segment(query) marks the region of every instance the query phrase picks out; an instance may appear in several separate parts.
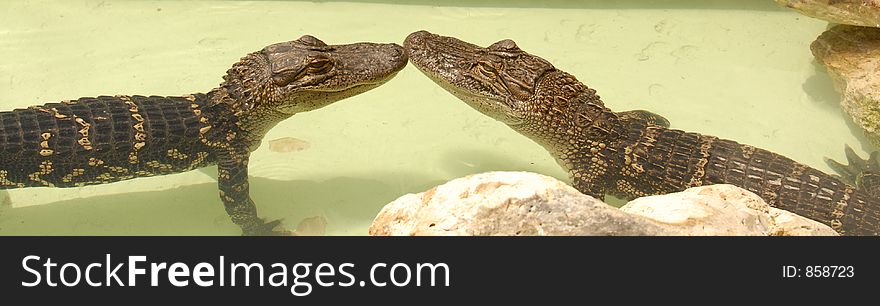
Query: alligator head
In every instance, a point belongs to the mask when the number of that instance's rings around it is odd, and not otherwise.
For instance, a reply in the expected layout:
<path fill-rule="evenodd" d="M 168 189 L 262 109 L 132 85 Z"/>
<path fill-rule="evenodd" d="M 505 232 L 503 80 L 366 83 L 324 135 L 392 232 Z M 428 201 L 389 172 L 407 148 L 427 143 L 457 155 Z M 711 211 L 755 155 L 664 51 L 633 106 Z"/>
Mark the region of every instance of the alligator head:
<path fill-rule="evenodd" d="M 404 45 L 414 65 L 442 87 L 477 110 L 500 121 L 513 125 L 518 124 L 524 119 L 528 107 L 527 102 L 534 94 L 537 81 L 546 73 L 555 70 L 550 63 L 538 57 L 529 55 L 518 48 L 512 40 L 503 40 L 484 48 L 454 38 L 437 35 L 424 31 L 411 33 L 406 39 Z"/>
<path fill-rule="evenodd" d="M 570 75 L 556 68 L 546 60 L 521 50 L 514 41 L 508 39 L 499 41 L 485 48 L 451 37 L 442 36 L 423 31 L 410 34 L 405 40 L 404 47 L 411 61 L 416 67 L 446 90 L 484 114 L 503 122 L 546 147 L 556 149 L 569 139 L 577 139 L 606 137 L 595 133 L 611 133 L 617 117 L 605 107 L 595 92 Z"/>
<path fill-rule="evenodd" d="M 259 51 L 247 55 L 229 69 L 219 90 L 224 92 L 224 103 L 231 105 L 237 115 L 244 121 L 259 125 L 256 129 L 265 130 L 281 120 L 294 114 L 324 107 L 336 101 L 362 93 L 377 87 L 391 79 L 406 65 L 407 57 L 401 46 L 396 44 L 358 43 L 339 45 L 328 45 L 313 36 L 305 35 L 296 40 L 270 45 Z"/>

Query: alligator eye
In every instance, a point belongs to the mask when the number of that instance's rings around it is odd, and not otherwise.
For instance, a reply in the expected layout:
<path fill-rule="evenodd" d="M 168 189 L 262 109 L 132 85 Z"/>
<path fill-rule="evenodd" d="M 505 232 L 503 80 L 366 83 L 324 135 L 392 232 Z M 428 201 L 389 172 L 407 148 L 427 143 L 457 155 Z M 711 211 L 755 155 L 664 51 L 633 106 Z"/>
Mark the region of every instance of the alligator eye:
<path fill-rule="evenodd" d="M 481 61 L 477 63 L 476 67 L 478 71 L 484 74 L 494 74 L 497 70 L 492 64 L 484 61 Z"/>
<path fill-rule="evenodd" d="M 325 43 L 317 38 L 310 35 L 304 35 L 298 39 L 296 40 L 299 42 L 307 45 L 314 46 L 322 47 L 323 46 L 327 46 Z"/>
<path fill-rule="evenodd" d="M 509 39 L 505 39 L 497 42 L 493 44 L 489 47 L 489 49 L 505 51 L 510 51 L 519 50 L 519 49 L 515 42 Z"/>
<path fill-rule="evenodd" d="M 273 83 L 277 86 L 285 86 L 289 84 L 298 78 L 301 74 L 296 71 L 282 71 L 273 75 L 272 78 Z"/>
<path fill-rule="evenodd" d="M 307 65 L 308 72 L 312 74 L 317 74 L 324 73 L 330 69 L 333 65 L 332 61 L 328 59 L 317 59 Z"/>

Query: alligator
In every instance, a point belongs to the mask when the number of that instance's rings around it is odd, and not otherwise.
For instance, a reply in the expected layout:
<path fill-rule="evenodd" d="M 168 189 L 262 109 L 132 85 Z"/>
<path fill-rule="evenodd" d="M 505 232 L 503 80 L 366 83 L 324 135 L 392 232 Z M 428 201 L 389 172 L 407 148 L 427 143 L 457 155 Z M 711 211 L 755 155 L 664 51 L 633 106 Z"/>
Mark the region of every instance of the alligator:
<path fill-rule="evenodd" d="M 156 96 L 124 95 L 89 97 L 0 112 L 0 189 L 31 187 L 75 187 L 108 183 L 142 177 L 173 174 L 217 164 L 219 194 L 228 214 L 244 235 L 281 235 L 290 233 L 281 226 L 280 220 L 268 221 L 258 217 L 256 207 L 249 194 L 248 163 L 250 153 L 258 148 L 265 133 L 278 123 L 297 113 L 314 110 L 377 87 L 394 77 L 408 63 L 404 50 L 397 44 L 361 43 L 329 45 L 312 36 L 306 35 L 296 40 L 273 44 L 243 57 L 228 70 L 220 85 L 208 92 L 177 96 Z"/>
<path fill-rule="evenodd" d="M 588 87 L 569 74 L 556 68 L 546 60 L 521 50 L 514 41 L 507 39 L 482 47 L 450 37 L 419 31 L 409 35 L 403 44 L 412 64 L 440 86 L 478 111 L 505 124 L 544 147 L 569 174 L 573 187 L 585 194 L 601 199 L 607 194 L 626 199 L 681 191 L 690 187 L 713 184 L 732 184 L 751 191 L 771 205 L 825 223 L 843 235 L 880 235 L 880 199 L 831 175 L 766 150 L 716 137 L 668 128 L 668 122 L 641 111 L 618 113 L 606 107 L 594 89 Z"/>

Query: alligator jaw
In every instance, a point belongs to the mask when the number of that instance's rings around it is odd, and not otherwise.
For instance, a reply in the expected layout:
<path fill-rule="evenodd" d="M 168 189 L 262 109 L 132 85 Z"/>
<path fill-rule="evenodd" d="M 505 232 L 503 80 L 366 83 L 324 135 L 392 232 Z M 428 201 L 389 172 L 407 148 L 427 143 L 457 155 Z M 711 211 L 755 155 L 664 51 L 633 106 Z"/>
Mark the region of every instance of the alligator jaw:
<path fill-rule="evenodd" d="M 314 110 L 373 89 L 392 79 L 406 64 L 408 59 L 402 47 L 393 43 L 376 43 L 364 42 L 336 45 L 328 45 L 314 37 L 307 35 L 295 40 L 271 45 L 248 55 L 228 70 L 223 83 L 211 92 L 212 103 L 227 105 L 235 113 L 244 129 L 260 137 L 279 122 L 295 114 Z"/>
<path fill-rule="evenodd" d="M 264 112 L 278 112 L 288 115 L 313 110 L 369 90 L 390 80 L 406 65 L 408 57 L 401 46 L 391 43 L 386 44 L 365 42 L 339 45 L 328 45 L 314 37 L 306 35 L 297 40 L 270 45 L 260 51 L 249 54 L 231 68 L 224 78 L 224 82 L 216 91 L 221 91 L 222 102 L 227 102 L 242 115 L 246 117 L 251 109 L 262 108 Z"/>
<path fill-rule="evenodd" d="M 525 102 L 533 98 L 536 93 L 536 84 L 547 74 L 556 70 L 549 62 L 520 50 L 512 40 L 502 40 L 484 48 L 455 38 L 433 34 L 426 31 L 419 31 L 409 35 L 404 42 L 404 47 L 411 61 L 417 68 L 443 88 L 482 113 L 512 126 L 521 124 L 524 120 L 523 116 L 528 113 Z"/>

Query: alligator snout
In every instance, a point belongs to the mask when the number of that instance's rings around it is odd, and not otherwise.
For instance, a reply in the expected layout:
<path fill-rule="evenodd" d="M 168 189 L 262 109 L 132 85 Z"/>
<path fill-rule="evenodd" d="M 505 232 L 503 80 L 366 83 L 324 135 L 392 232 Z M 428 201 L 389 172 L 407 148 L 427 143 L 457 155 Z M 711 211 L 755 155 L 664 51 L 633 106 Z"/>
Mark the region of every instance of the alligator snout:
<path fill-rule="evenodd" d="M 409 34 L 404 41 L 404 47 L 405 51 L 411 60 L 419 58 L 420 54 L 427 52 L 430 48 L 429 41 L 436 41 L 443 37 L 432 33 L 422 30 Z"/>
<path fill-rule="evenodd" d="M 404 41 L 404 45 L 407 49 L 411 49 L 418 46 L 424 45 L 425 38 L 434 35 L 424 30 L 419 30 L 421 31 L 414 32 L 408 35 Z"/>
<path fill-rule="evenodd" d="M 393 70 L 397 71 L 401 69 L 406 65 L 408 60 L 408 56 L 403 47 L 397 44 L 391 43 L 392 44 L 387 44 L 389 49 L 387 59 L 391 63 Z"/>

